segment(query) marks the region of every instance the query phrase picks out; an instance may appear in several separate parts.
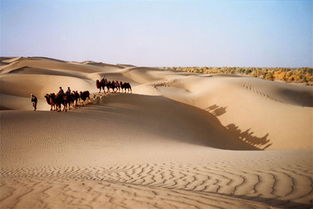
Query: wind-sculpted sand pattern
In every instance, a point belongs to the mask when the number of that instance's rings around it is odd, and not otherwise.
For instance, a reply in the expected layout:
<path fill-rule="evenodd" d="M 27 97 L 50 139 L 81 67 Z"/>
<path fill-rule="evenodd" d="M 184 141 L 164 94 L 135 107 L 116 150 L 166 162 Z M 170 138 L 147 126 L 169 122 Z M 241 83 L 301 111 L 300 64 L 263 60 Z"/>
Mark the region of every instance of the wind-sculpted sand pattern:
<path fill-rule="evenodd" d="M 102 167 L 51 167 L 8 169 L 1 169 L 1 186 L 0 203 L 3 208 L 24 208 L 28 205 L 34 208 L 82 208 L 215 208 L 308 208 L 313 204 L 313 187 L 312 168 L 298 165 L 277 167 L 266 170 L 262 166 L 258 169 L 244 168 L 238 169 L 229 163 L 218 162 L 220 163 L 178 164 L 180 163 L 130 164 Z"/>
<path fill-rule="evenodd" d="M 246 78 L 241 84 L 241 86 L 248 90 L 249 90 L 258 95 L 265 98 L 278 102 L 288 104 L 299 105 L 303 106 L 312 107 L 313 106 L 312 99 L 313 97 L 312 88 L 308 88 L 303 86 L 297 86 L 285 85 L 281 83 L 268 81 L 259 80 L 255 78 Z M 264 85 L 264 83 L 268 84 L 269 85 Z M 273 91 L 273 88 L 277 88 L 275 89 Z M 277 92 L 281 92 L 282 93 L 277 93 Z"/>

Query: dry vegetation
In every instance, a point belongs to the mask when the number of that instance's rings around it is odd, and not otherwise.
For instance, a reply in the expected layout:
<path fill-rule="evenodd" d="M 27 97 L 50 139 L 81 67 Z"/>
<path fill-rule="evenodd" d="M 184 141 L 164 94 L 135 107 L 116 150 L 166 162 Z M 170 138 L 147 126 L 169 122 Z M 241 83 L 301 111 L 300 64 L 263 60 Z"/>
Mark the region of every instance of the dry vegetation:
<path fill-rule="evenodd" d="M 304 83 L 308 85 L 313 85 L 313 68 L 263 68 L 249 67 L 245 68 L 239 67 L 166 67 L 163 69 L 169 69 L 179 71 L 199 73 L 212 74 L 222 73 L 229 74 L 236 74 L 247 75 L 264 79 L 269 80 L 278 80 L 288 82 L 300 83 Z"/>

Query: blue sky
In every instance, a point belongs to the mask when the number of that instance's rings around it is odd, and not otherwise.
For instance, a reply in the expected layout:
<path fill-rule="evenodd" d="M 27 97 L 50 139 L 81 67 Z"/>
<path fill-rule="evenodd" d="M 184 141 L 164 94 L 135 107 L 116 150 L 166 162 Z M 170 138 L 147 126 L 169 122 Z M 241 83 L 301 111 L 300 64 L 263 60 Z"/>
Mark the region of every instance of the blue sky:
<path fill-rule="evenodd" d="M 112 63 L 127 63 L 145 66 L 245 66 L 268 67 L 313 67 L 313 59 L 312 50 L 313 40 L 312 0 L 203 0 L 56 0 L 52 1 L 34 0 L 0 0 L 0 56 L 44 56 L 67 60 L 79 61 L 90 60 Z"/>

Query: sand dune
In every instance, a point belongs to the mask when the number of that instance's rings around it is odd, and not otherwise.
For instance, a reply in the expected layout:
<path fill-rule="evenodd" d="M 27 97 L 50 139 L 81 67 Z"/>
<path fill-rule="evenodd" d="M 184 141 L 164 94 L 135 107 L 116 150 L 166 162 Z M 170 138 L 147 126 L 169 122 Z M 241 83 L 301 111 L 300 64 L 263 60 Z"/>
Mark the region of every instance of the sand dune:
<path fill-rule="evenodd" d="M 50 75 L 67 76 L 76 77 L 78 78 L 85 79 L 87 78 L 85 74 L 78 72 L 70 71 L 54 70 L 37 68 L 25 67 L 21 67 L 23 68 L 14 69 L 16 70 L 12 70 L 8 73 L 15 74 L 33 74 L 46 75 Z"/>
<path fill-rule="evenodd" d="M 235 128 L 238 134 L 249 133 L 259 137 L 266 136 L 271 142 L 270 149 L 312 149 L 312 106 L 313 96 L 311 87 L 290 86 L 285 84 L 286 88 L 282 89 L 282 84 L 258 79 L 243 77 L 234 78 L 222 77 L 199 78 L 195 76 L 189 78 L 181 79 L 166 83 L 166 87 L 161 85 L 157 87 L 163 94 L 175 100 L 182 101 L 206 110 L 215 115 L 226 127 Z M 288 91 L 292 93 L 287 96 L 282 94 Z M 177 95 L 177 89 L 181 89 Z M 296 141 L 300 143 L 293 143 Z"/>
<path fill-rule="evenodd" d="M 96 66 L 105 67 L 122 68 L 124 68 L 124 66 L 120 65 L 116 65 L 99 62 L 87 61 L 81 63 L 83 64 L 92 65 Z"/>
<path fill-rule="evenodd" d="M 75 63 L 40 57 L 30 58 L 11 58 L 1 58 L 0 75 L 0 137 L 0 204 L 1 208 L 180 208 L 308 208 L 313 205 L 312 102 L 312 87 L 297 86 L 267 81 L 248 77 L 220 75 L 205 75 L 167 71 L 155 68 L 137 67 L 129 65 L 114 65 L 93 62 Z M 68 112 L 51 112 L 43 97 L 47 92 L 56 92 L 59 86 L 80 90 L 88 90 L 92 92 L 93 102 L 87 106 L 75 109 Z M 104 76 L 110 79 L 131 82 L 134 94 L 99 94 L 94 81 Z M 29 93 L 35 93 L 39 99 L 39 111 L 35 112 L 31 111 Z"/>
<path fill-rule="evenodd" d="M 34 57 L 36 58 L 20 58 L 16 60 L 15 59 L 5 60 L 9 62 L 9 64 L 8 65 L 0 67 L 1 73 L 6 73 L 19 68 L 24 67 L 30 67 L 48 69 L 49 69 L 70 70 L 78 72 L 83 72 L 87 73 L 98 72 L 102 70 L 102 68 L 98 66 L 88 65 L 78 63 L 62 62 L 57 61 L 53 59 L 42 58 L 38 58 Z"/>

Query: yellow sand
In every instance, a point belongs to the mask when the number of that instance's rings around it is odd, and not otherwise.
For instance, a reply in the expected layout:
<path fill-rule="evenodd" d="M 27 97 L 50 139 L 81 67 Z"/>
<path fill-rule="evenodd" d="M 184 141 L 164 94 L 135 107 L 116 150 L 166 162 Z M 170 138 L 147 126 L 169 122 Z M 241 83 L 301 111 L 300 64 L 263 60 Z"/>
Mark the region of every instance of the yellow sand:
<path fill-rule="evenodd" d="M 194 208 L 309 208 L 313 203 L 313 189 L 312 94 L 312 87 L 298 86 L 267 81 L 248 77 L 220 75 L 207 75 L 167 71 L 154 68 L 135 67 L 130 65 L 115 65 L 90 62 L 67 62 L 46 58 L 1 58 L 0 73 L 0 126 L 1 130 L 0 175 L 0 208 Z M 57 91 L 60 85 L 65 89 L 69 86 L 74 90 L 88 90 L 92 93 L 92 104 L 66 112 L 50 112 L 43 96 L 47 93 Z M 99 94 L 95 86 L 95 80 L 103 76 L 112 79 L 130 82 L 133 88 L 133 94 Z M 29 94 L 33 93 L 39 98 L 38 111 L 33 112 Z"/>

